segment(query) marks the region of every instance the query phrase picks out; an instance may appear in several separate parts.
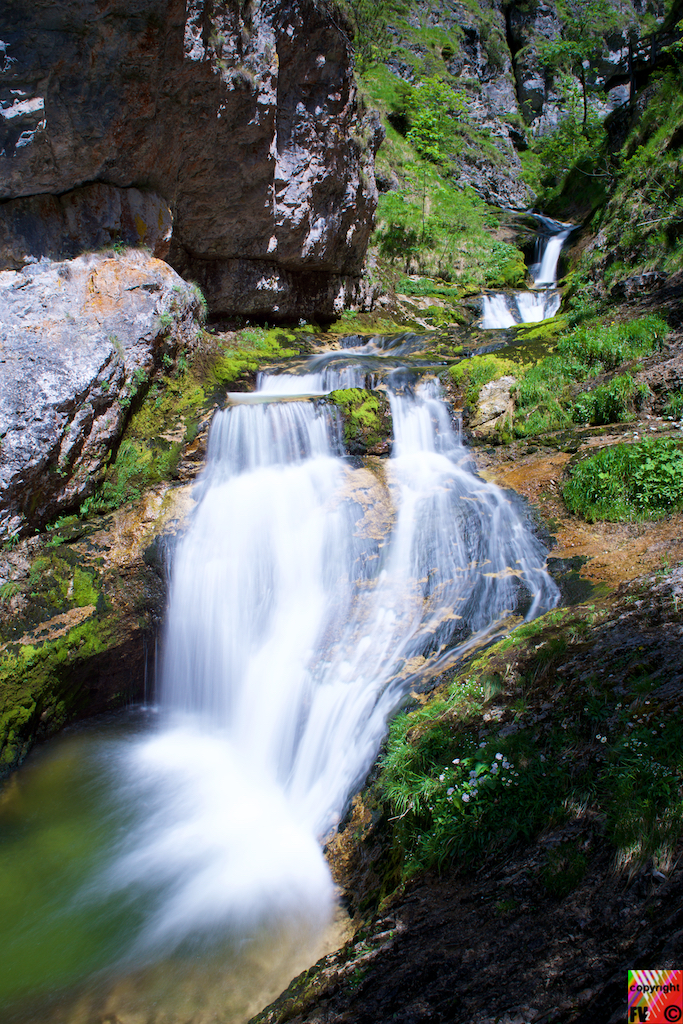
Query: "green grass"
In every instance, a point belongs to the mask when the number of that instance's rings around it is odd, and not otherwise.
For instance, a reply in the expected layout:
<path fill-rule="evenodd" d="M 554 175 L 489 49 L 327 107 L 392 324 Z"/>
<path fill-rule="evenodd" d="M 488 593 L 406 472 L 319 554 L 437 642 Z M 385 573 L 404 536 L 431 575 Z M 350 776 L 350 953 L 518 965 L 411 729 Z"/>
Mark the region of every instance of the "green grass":
<path fill-rule="evenodd" d="M 632 445 L 620 444 L 605 449 L 582 461 L 572 469 L 570 478 L 563 488 L 564 499 L 570 510 L 592 522 L 597 520 L 616 521 L 650 518 L 683 508 L 683 442 L 669 438 L 648 439 Z"/>
<path fill-rule="evenodd" d="M 501 287 L 521 285 L 525 279 L 524 257 L 520 249 L 493 237 L 501 214 L 478 197 L 471 188 L 458 186 L 454 162 L 469 151 L 499 163 L 503 158 L 487 132 L 483 132 L 470 122 L 465 111 L 460 118 L 448 118 L 450 136 L 440 142 L 445 154 L 437 159 L 423 159 L 407 137 L 411 135 L 411 110 L 418 108 L 407 94 L 411 88 L 380 63 L 365 69 L 361 79 L 361 94 L 366 105 L 381 112 L 386 131 L 386 138 L 377 155 L 376 165 L 378 177 L 399 185 L 380 195 L 377 216 L 377 227 L 372 244 L 377 248 L 381 263 L 392 269 L 396 289 L 405 291 L 405 285 L 396 283 L 401 273 L 418 273 L 457 286 L 460 294 L 477 291 L 484 287 Z M 461 83 L 447 74 L 442 63 L 437 67 L 429 57 L 417 60 L 418 81 L 428 77 L 434 88 L 450 88 L 460 95 Z M 409 26 L 405 29 L 410 35 L 414 30 Z M 432 294 L 414 291 L 408 294 Z"/>
<path fill-rule="evenodd" d="M 517 386 L 514 431 L 517 436 L 526 437 L 564 428 L 575 422 L 616 422 L 628 418 L 643 394 L 627 373 L 577 396 L 578 386 L 591 378 L 610 371 L 661 348 L 667 332 L 666 322 L 659 316 L 648 315 L 625 323 L 595 323 L 578 326 L 557 340 L 555 352 L 546 356 L 525 371 Z"/>
<path fill-rule="evenodd" d="M 678 419 L 683 418 L 683 390 L 679 389 L 671 392 L 667 397 L 666 401 L 663 408 L 663 414 L 674 419 Z"/>
<path fill-rule="evenodd" d="M 574 402 L 571 411 L 573 420 L 578 423 L 588 423 L 594 425 L 601 425 L 627 421 L 633 418 L 635 409 L 647 394 L 647 385 L 637 386 L 630 374 L 624 374 L 613 378 L 610 382 L 599 386 L 591 391 L 580 394 Z"/>

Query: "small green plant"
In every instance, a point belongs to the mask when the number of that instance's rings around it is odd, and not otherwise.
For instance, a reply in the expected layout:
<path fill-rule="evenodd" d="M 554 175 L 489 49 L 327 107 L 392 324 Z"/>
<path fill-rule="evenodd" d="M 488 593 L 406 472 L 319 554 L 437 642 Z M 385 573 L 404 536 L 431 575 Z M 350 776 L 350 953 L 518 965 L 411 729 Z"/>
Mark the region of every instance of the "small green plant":
<path fill-rule="evenodd" d="M 589 392 L 585 392 L 578 396 L 571 408 L 571 414 L 574 421 L 580 423 L 585 422 L 598 425 L 627 421 L 633 417 L 633 407 L 638 406 L 647 392 L 647 387 L 643 385 L 637 386 L 630 374 L 623 374 Z"/>
<path fill-rule="evenodd" d="M 679 419 L 683 418 L 683 390 L 678 390 L 670 393 L 663 408 L 664 415 L 675 419 Z"/>
<path fill-rule="evenodd" d="M 580 462 L 571 472 L 570 478 L 563 488 L 564 499 L 569 509 L 590 521 L 605 520 L 609 521 L 632 520 L 659 516 L 683 507 L 683 444 L 672 438 L 646 439 L 633 445 L 618 444 L 606 449 Z"/>
<path fill-rule="evenodd" d="M 582 881 L 586 873 L 587 863 L 585 855 L 571 843 L 564 843 L 549 852 L 546 863 L 541 872 L 541 880 L 548 893 L 559 898 L 564 898 Z"/>
<path fill-rule="evenodd" d="M 576 397 L 576 386 L 590 378 L 648 354 L 662 346 L 668 330 L 666 322 L 660 316 L 649 315 L 621 324 L 588 324 L 580 325 L 558 339 L 556 353 L 546 356 L 524 372 L 516 389 L 516 412 L 514 431 L 518 436 L 529 436 L 566 427 L 573 422 L 613 422 L 628 418 L 630 410 L 639 404 L 647 391 L 644 387 L 635 385 L 629 374 L 624 374 L 609 383 Z"/>
<path fill-rule="evenodd" d="M 21 592 L 22 588 L 18 582 L 14 580 L 9 580 L 0 586 L 0 603 L 4 604 L 10 602 L 12 598 Z"/>
<path fill-rule="evenodd" d="M 157 321 L 160 328 L 167 330 L 173 325 L 174 319 L 170 312 L 163 312 L 158 314 Z"/>
<path fill-rule="evenodd" d="M 466 400 L 471 406 L 477 403 L 482 386 L 503 376 L 519 373 L 520 365 L 492 354 L 474 356 L 458 363 L 449 369 L 449 373 L 453 381 L 458 387 L 466 389 Z"/>
<path fill-rule="evenodd" d="M 199 306 L 199 313 L 198 318 L 201 324 L 205 324 L 208 317 L 208 303 L 199 285 L 195 282 L 190 282 L 189 286 L 198 300 Z"/>

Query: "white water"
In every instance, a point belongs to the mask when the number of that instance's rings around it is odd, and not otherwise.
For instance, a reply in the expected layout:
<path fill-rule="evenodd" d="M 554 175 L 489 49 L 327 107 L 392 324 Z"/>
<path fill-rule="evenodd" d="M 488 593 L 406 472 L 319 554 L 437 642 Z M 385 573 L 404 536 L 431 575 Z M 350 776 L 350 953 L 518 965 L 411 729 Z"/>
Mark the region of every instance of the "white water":
<path fill-rule="evenodd" d="M 557 283 L 557 268 L 562 247 L 568 237 L 574 229 L 574 225 L 559 222 L 537 215 L 544 231 L 539 233 L 536 244 L 535 261 L 529 268 L 534 284 L 538 288 L 552 286 Z"/>
<path fill-rule="evenodd" d="M 492 293 L 483 295 L 481 329 L 505 329 L 521 323 L 535 323 L 554 316 L 560 308 L 561 296 L 556 287 L 559 257 L 564 243 L 574 227 L 536 215 L 542 226 L 537 238 L 534 261 L 528 268 L 533 281 L 533 291 L 523 291 Z"/>

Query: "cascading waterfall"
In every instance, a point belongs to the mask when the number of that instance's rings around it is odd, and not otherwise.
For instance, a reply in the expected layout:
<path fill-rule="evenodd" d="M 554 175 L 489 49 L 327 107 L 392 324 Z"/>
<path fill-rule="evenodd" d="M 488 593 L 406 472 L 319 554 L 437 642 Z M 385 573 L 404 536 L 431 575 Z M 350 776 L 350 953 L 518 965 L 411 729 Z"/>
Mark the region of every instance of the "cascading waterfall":
<path fill-rule="evenodd" d="M 535 215 L 541 226 L 535 244 L 534 261 L 528 267 L 533 283 L 533 291 L 526 291 L 490 293 L 483 296 L 481 328 L 486 329 L 504 329 L 523 323 L 539 322 L 555 315 L 560 307 L 561 297 L 557 287 L 557 268 L 561 251 L 566 240 L 574 229 L 574 225 L 564 224 L 540 215 Z"/>
<path fill-rule="evenodd" d="M 261 375 L 258 393 L 217 413 L 211 428 L 206 468 L 196 488 L 197 508 L 172 558 L 172 582 L 165 640 L 158 729 L 109 749 L 106 772 L 117 780 L 111 800 L 127 823 L 111 827 L 118 838 L 106 863 L 75 889 L 69 908 L 50 925 L 56 935 L 68 933 L 68 915 L 88 904 L 125 923 L 127 938 L 118 951 L 110 944 L 88 970 L 113 962 L 130 971 L 160 958 L 195 957 L 198 949 L 209 950 L 229 936 L 242 945 L 255 931 L 295 920 L 306 930 L 321 930 L 334 904 L 334 891 L 319 843 L 336 823 L 376 757 L 389 718 L 415 682 L 443 670 L 458 652 L 495 630 L 516 609 L 531 617 L 556 604 L 559 591 L 544 569 L 545 552 L 502 490 L 476 477 L 434 381 L 390 394 L 395 439 L 393 456 L 375 473 L 344 457 L 334 409 L 313 397 L 338 387 L 361 386 L 367 375 L 362 363 L 350 368 L 341 353 L 315 373 Z"/>

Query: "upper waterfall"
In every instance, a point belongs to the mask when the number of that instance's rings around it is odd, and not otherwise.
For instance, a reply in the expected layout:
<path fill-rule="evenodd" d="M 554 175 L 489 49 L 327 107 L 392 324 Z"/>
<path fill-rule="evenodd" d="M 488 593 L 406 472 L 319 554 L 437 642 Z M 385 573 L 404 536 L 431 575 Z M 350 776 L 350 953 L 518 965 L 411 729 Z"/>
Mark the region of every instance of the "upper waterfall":
<path fill-rule="evenodd" d="M 482 300 L 482 329 L 501 329 L 511 327 L 516 324 L 539 322 L 555 315 L 560 307 L 561 297 L 557 287 L 557 269 L 562 246 L 576 226 L 555 221 L 540 214 L 535 214 L 540 225 L 535 244 L 533 261 L 528 268 L 533 284 L 533 290 L 527 291 L 501 292 L 485 294 Z"/>

